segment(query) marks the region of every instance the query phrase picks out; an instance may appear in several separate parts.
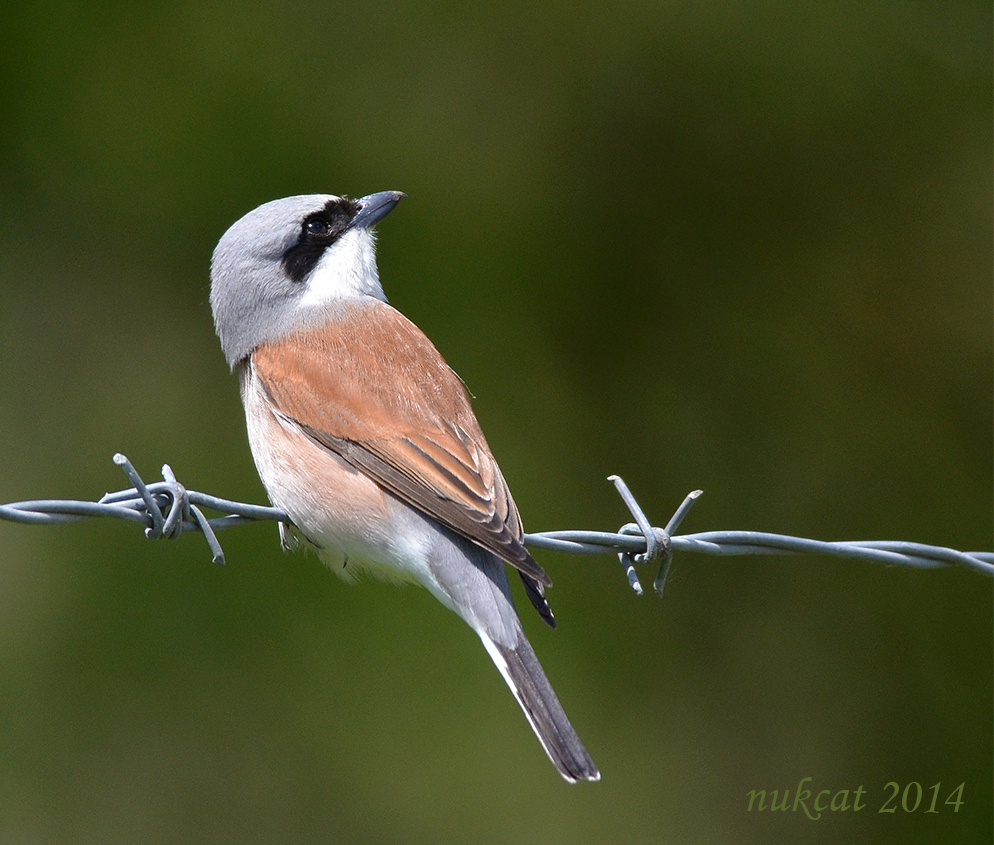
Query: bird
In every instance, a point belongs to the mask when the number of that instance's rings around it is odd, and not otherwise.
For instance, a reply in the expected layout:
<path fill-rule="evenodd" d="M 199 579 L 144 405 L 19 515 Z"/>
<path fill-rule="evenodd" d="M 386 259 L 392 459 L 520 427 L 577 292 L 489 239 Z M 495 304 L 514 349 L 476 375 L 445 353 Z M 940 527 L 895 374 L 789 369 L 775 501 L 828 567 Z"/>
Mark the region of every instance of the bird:
<path fill-rule="evenodd" d="M 212 255 L 210 301 L 217 335 L 230 369 L 238 375 L 251 453 L 271 503 L 289 516 L 293 526 L 279 524 L 282 547 L 311 546 L 333 571 L 349 582 L 366 573 L 389 581 L 418 583 L 471 627 L 503 677 L 548 756 L 566 782 L 598 781 L 600 773 L 567 717 L 524 632 L 512 598 L 506 564 L 518 570 L 528 599 L 549 626 L 556 624 L 544 592 L 552 581 L 524 546 L 523 522 L 471 406 L 467 388 L 423 332 L 387 302 L 376 265 L 374 227 L 407 195 L 384 190 L 357 199 L 329 194 L 298 195 L 266 202 L 238 219 L 221 237 Z"/>

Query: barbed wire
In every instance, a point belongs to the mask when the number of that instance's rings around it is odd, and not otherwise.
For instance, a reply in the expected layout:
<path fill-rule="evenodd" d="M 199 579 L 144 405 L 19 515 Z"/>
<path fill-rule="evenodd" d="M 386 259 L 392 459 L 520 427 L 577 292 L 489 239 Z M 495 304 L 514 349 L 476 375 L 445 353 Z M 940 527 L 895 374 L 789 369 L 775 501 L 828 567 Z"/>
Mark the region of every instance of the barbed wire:
<path fill-rule="evenodd" d="M 674 552 L 694 552 L 713 555 L 818 554 L 918 568 L 936 568 L 959 564 L 994 577 L 994 552 L 969 552 L 905 541 L 822 541 L 755 531 L 716 531 L 674 536 L 676 530 L 702 491 L 690 492 L 664 528 L 653 527 L 621 477 L 609 476 L 636 522 L 624 524 L 616 533 L 584 530 L 563 530 L 525 534 L 525 546 L 574 554 L 617 554 L 631 588 L 641 596 L 643 591 L 635 566 L 659 561 L 653 587 L 661 597 Z M 174 539 L 191 530 L 204 534 L 215 563 L 224 564 L 224 555 L 216 531 L 266 520 L 292 524 L 290 517 L 280 509 L 234 501 L 186 489 L 167 465 L 162 466 L 163 481 L 146 484 L 126 456 L 119 453 L 112 458 L 135 486 L 103 495 L 97 502 L 73 500 L 33 500 L 0 505 L 0 519 L 31 524 L 56 524 L 96 517 L 115 517 L 143 524 L 149 539 Z M 206 518 L 203 508 L 224 513 L 221 517 Z"/>

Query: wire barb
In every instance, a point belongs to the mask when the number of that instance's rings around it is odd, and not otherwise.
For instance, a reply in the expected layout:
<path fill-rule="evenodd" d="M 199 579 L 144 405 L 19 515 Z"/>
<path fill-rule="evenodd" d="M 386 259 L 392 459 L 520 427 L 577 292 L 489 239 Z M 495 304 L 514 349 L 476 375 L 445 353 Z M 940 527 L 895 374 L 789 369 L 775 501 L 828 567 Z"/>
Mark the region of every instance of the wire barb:
<path fill-rule="evenodd" d="M 625 525 L 616 533 L 584 530 L 543 532 L 523 535 L 526 546 L 575 554 L 618 554 L 630 586 L 638 595 L 644 594 L 634 567 L 659 560 L 660 565 L 652 586 L 661 597 L 675 551 L 720 555 L 772 554 L 818 554 L 918 568 L 933 568 L 960 565 L 994 577 L 994 552 L 968 552 L 904 541 L 821 541 L 761 532 L 739 531 L 713 531 L 675 537 L 675 532 L 702 491 L 696 490 L 687 495 L 664 529 L 652 525 L 620 476 L 609 476 L 635 521 Z M 106 494 L 96 502 L 68 500 L 36 500 L 0 505 L 0 519 L 30 524 L 59 524 L 97 516 L 112 517 L 142 523 L 149 539 L 174 539 L 191 530 L 204 534 L 215 563 L 224 564 L 224 554 L 215 532 L 219 530 L 260 521 L 273 521 L 292 526 L 289 516 L 280 509 L 232 501 L 185 488 L 167 464 L 162 467 L 163 481 L 146 484 L 125 455 L 118 453 L 112 458 L 132 483 L 132 488 Z M 222 512 L 224 516 L 207 518 L 201 508 Z"/>
<path fill-rule="evenodd" d="M 654 528 L 649 521 L 622 478 L 616 475 L 610 475 L 607 480 L 612 481 L 636 521 L 622 526 L 618 533 L 624 535 L 632 535 L 641 534 L 645 541 L 645 553 L 619 552 L 618 557 L 625 570 L 629 585 L 638 596 L 643 595 L 643 590 L 636 574 L 635 564 L 647 563 L 662 557 L 659 571 L 654 582 L 654 588 L 661 598 L 662 591 L 672 558 L 672 547 L 669 524 L 666 529 Z M 670 525 L 679 523 L 687 509 L 686 501 L 670 521 Z"/>

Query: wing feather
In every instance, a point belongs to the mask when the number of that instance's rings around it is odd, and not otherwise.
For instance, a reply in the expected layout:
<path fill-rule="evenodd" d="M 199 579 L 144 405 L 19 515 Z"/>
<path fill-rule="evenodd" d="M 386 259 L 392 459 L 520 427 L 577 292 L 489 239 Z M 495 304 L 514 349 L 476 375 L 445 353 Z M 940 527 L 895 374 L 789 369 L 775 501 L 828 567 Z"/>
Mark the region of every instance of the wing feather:
<path fill-rule="evenodd" d="M 253 352 L 251 364 L 275 412 L 301 429 L 312 441 L 337 454 L 398 497 L 519 569 L 527 584 L 541 593 L 540 585 L 551 585 L 550 579 L 524 547 L 522 525 L 511 495 L 474 415 L 463 384 L 420 330 L 388 304 L 373 299 L 360 305 L 343 305 L 328 322 L 261 346 Z"/>

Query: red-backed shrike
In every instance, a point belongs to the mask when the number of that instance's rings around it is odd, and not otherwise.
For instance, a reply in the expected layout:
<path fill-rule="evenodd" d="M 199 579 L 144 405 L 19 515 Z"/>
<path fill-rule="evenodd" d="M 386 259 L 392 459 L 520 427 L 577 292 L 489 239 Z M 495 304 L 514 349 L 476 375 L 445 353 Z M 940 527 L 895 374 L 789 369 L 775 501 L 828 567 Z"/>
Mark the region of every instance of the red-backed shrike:
<path fill-rule="evenodd" d="M 297 196 L 266 203 L 241 218 L 223 235 L 212 257 L 211 302 L 217 332 L 230 367 L 239 373 L 252 455 L 271 502 L 290 516 L 295 530 L 280 526 L 284 547 L 302 535 L 336 573 L 349 580 L 364 570 L 385 578 L 422 584 L 476 632 L 516 698 L 550 759 L 567 781 L 596 780 L 601 776 L 566 716 L 523 631 L 512 600 L 504 561 L 518 569 L 531 602 L 550 626 L 555 624 L 543 591 L 552 582 L 523 545 L 523 528 L 514 502 L 472 410 L 464 386 L 421 330 L 388 304 L 378 278 L 372 228 L 405 195 L 383 191 L 357 200 L 328 195 Z"/>

